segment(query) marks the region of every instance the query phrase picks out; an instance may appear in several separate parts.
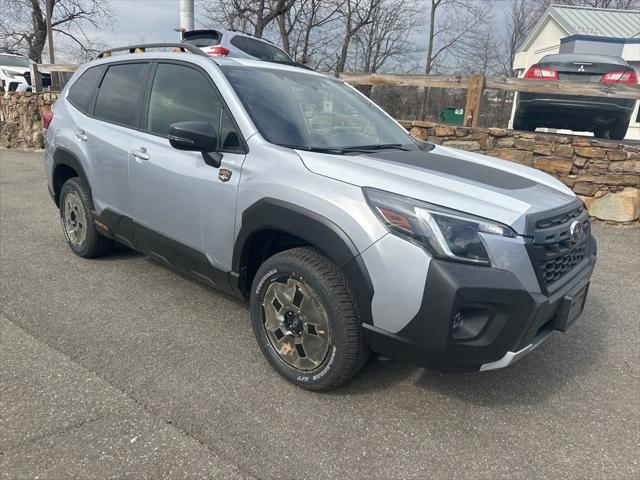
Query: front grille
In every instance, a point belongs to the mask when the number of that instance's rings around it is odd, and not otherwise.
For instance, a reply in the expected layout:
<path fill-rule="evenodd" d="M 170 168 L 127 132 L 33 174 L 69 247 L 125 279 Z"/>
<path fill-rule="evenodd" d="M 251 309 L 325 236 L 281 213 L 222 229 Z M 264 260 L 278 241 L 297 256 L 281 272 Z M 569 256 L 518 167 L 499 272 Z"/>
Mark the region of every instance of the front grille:
<path fill-rule="evenodd" d="M 554 214 L 540 216 L 530 223 L 531 229 L 528 233 L 531 238 L 528 247 L 533 266 L 543 291 L 548 292 L 562 279 L 587 257 L 590 245 L 590 227 L 588 219 L 588 213 L 583 205 Z M 580 223 L 584 233 L 579 242 L 571 238 L 571 225 L 576 222 Z"/>
<path fill-rule="evenodd" d="M 536 223 L 536 230 L 542 230 L 561 225 L 565 224 L 570 221 L 580 216 L 584 212 L 584 207 L 580 205 L 580 207 L 570 210 L 567 212 L 539 220 Z"/>
<path fill-rule="evenodd" d="M 541 271 L 545 284 L 548 286 L 560 279 L 567 273 L 569 272 L 585 258 L 586 252 L 586 247 L 584 243 L 560 256 L 554 257 L 546 261 L 542 261 L 541 266 Z"/>

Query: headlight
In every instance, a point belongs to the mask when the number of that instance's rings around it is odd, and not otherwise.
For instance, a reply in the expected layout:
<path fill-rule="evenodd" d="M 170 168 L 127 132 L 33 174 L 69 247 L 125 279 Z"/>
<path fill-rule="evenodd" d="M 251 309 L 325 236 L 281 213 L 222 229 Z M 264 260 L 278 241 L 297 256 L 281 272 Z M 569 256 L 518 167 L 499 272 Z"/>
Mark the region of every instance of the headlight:
<path fill-rule="evenodd" d="M 510 237 L 515 237 L 515 233 L 509 227 L 484 219 L 434 205 L 407 197 L 371 188 L 364 188 L 364 194 L 371 208 L 386 227 L 394 234 L 426 248 L 437 257 L 458 261 L 489 265 L 489 258 L 480 233 Z"/>
<path fill-rule="evenodd" d="M 14 78 L 15 76 L 16 75 L 12 72 L 2 69 L 1 68 L 2 73 L 8 78 Z"/>

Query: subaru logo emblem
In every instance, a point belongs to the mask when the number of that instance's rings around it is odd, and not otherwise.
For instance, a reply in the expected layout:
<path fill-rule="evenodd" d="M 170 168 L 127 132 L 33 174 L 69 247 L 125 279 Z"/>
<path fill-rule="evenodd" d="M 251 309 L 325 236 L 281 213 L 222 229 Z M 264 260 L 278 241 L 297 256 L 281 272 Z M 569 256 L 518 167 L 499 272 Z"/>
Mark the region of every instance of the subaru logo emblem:
<path fill-rule="evenodd" d="M 569 231 L 572 243 L 576 244 L 581 242 L 583 238 L 584 234 L 584 228 L 582 222 L 575 220 L 571 223 Z"/>

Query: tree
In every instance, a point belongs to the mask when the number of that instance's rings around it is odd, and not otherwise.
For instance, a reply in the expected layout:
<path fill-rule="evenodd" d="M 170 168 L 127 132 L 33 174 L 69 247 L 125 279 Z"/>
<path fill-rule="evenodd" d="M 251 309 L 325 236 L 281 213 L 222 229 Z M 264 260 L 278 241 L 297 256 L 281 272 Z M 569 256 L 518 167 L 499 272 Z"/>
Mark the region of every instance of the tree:
<path fill-rule="evenodd" d="M 323 48 L 317 47 L 329 45 L 337 18 L 338 11 L 342 6 L 345 0 L 300 0 L 295 2 L 293 7 L 284 14 L 278 17 L 278 28 L 283 48 L 295 59 L 303 63 L 310 63 L 312 52 L 319 53 Z M 322 52 L 324 58 L 326 52 Z"/>
<path fill-rule="evenodd" d="M 514 59 L 517 52 L 524 42 L 532 29 L 539 19 L 539 15 L 532 15 L 531 12 L 533 5 L 531 0 L 512 0 L 507 22 L 506 33 L 503 40 L 504 51 L 501 62 L 502 66 L 502 73 L 507 76 L 514 76 L 513 67 Z"/>
<path fill-rule="evenodd" d="M 336 76 L 344 71 L 348 55 L 351 42 L 361 29 L 372 22 L 372 15 L 379 5 L 381 0 L 345 0 L 339 11 L 343 21 L 343 31 L 341 45 L 339 49 L 335 69 Z"/>
<path fill-rule="evenodd" d="M 0 20 L 0 43 L 4 44 L 7 48 L 16 51 L 25 51 L 32 60 L 42 64 L 42 55 L 47 39 L 46 16 L 45 0 L 1 0 L 0 9 L 2 13 Z M 84 31 L 87 26 L 97 28 L 110 22 L 108 0 L 51 0 L 52 6 L 52 31 L 70 40 L 83 50 L 91 43 Z"/>
<path fill-rule="evenodd" d="M 429 0 L 429 22 L 427 42 L 427 53 L 424 74 L 430 74 L 438 61 L 453 49 L 459 46 L 467 38 L 482 25 L 486 23 L 487 11 L 487 5 L 470 0 Z M 429 89 L 425 89 L 420 112 L 420 118 L 425 118 L 428 108 Z"/>
<path fill-rule="evenodd" d="M 399 60 L 415 50 L 409 40 L 409 35 L 417 25 L 419 20 L 414 2 L 410 0 L 383 0 L 373 9 L 370 19 L 370 23 L 364 27 L 356 37 L 356 43 L 361 57 L 357 67 L 358 71 L 375 73 L 395 60 Z"/>
<path fill-rule="evenodd" d="M 263 37 L 266 28 L 276 19 L 290 10 L 293 6 L 296 0 L 235 0 L 225 1 L 216 0 L 212 1 L 203 1 L 198 4 L 202 6 L 201 9 L 205 17 L 209 19 L 213 24 L 217 24 L 221 23 L 225 24 L 230 28 L 248 32 L 253 29 L 253 35 L 259 38 Z"/>

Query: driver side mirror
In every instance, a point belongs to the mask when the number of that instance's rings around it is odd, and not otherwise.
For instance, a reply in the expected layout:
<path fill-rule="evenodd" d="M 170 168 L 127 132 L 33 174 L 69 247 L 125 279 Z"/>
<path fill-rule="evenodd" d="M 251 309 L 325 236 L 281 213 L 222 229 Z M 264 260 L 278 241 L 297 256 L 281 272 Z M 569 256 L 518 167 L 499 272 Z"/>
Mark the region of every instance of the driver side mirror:
<path fill-rule="evenodd" d="M 218 147 L 218 138 L 216 130 L 210 123 L 201 121 L 178 122 L 170 125 L 168 133 L 168 138 L 172 147 L 179 150 L 188 151 L 198 151 L 202 153 L 204 160 L 206 164 L 216 168 L 220 166 L 222 155 L 217 151 Z"/>

